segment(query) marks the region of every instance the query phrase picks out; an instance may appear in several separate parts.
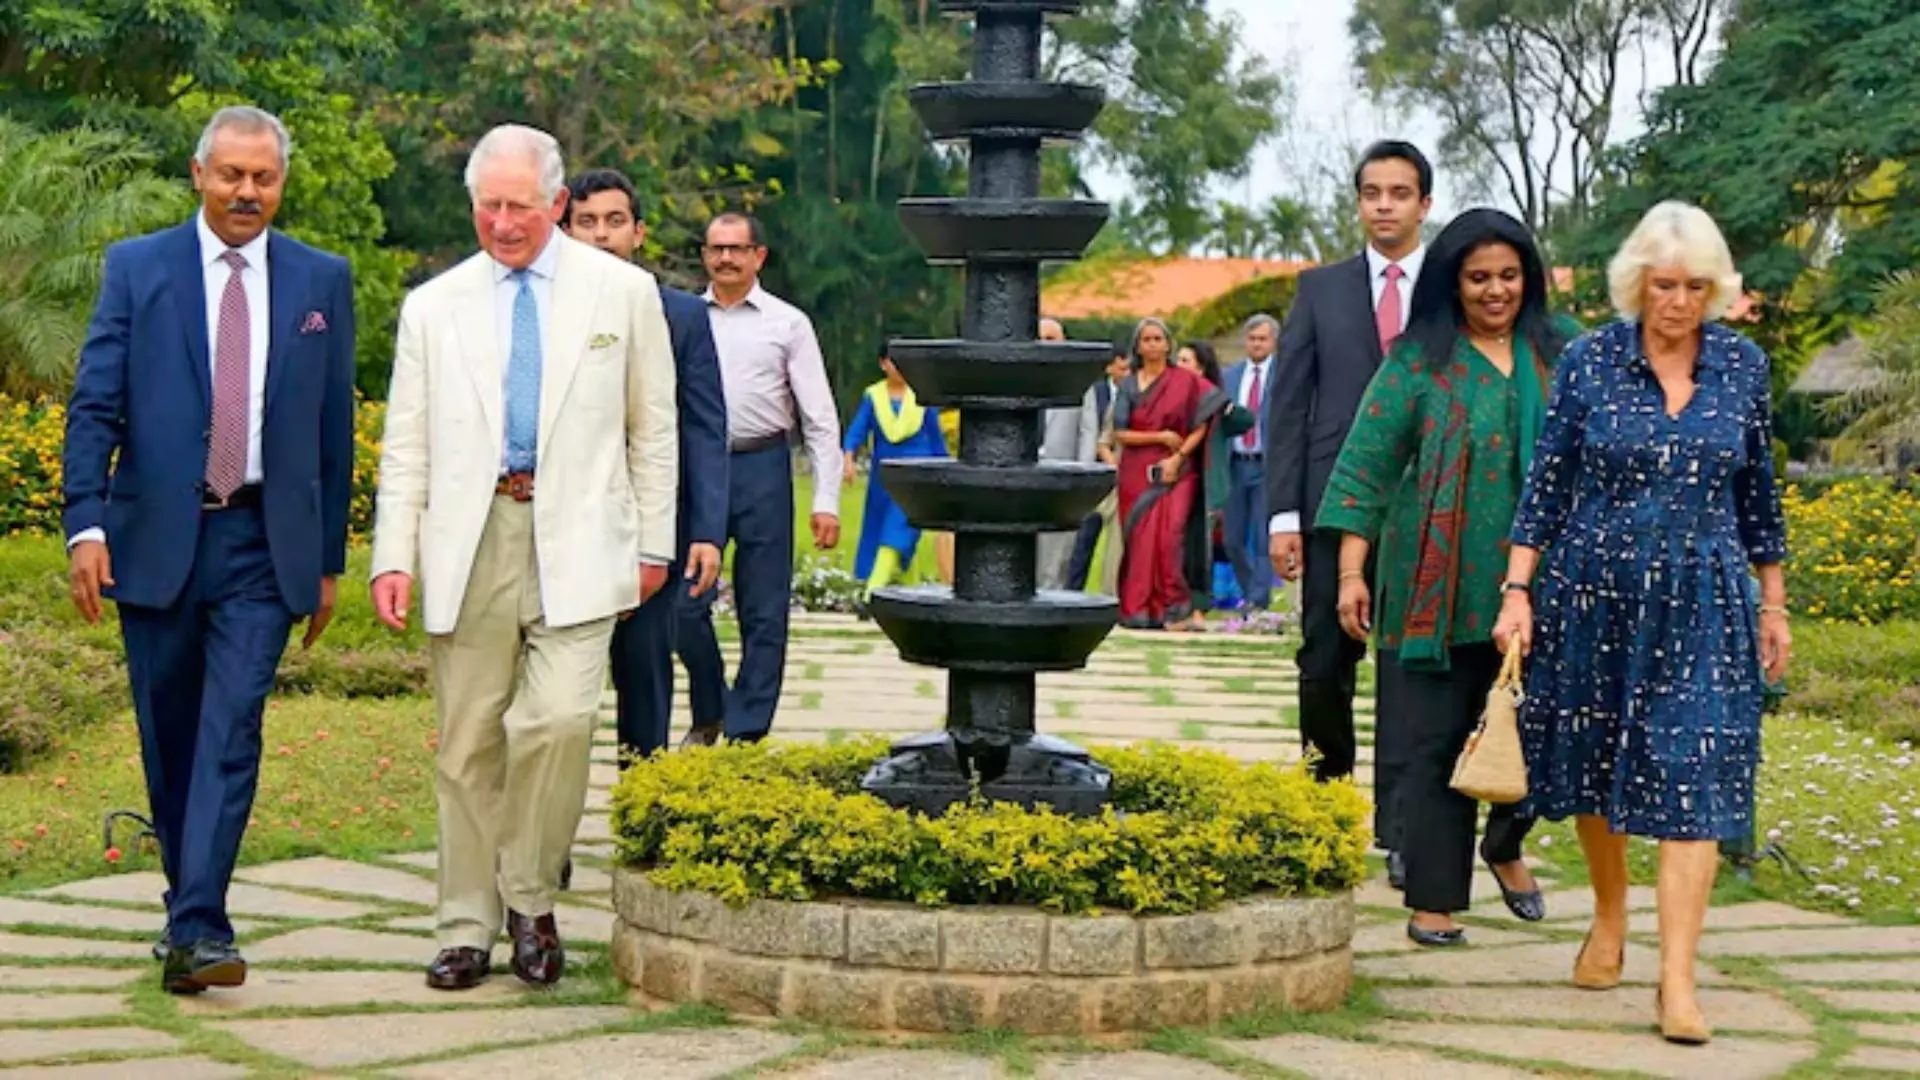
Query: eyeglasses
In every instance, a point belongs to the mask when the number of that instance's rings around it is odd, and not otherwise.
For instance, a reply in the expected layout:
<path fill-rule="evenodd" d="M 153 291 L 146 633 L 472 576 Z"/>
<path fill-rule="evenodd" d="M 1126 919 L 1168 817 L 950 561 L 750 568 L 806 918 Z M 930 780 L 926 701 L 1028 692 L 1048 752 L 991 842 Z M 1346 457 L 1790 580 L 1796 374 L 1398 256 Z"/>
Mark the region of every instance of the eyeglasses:
<path fill-rule="evenodd" d="M 761 245 L 750 244 L 703 244 L 702 250 L 706 255 L 715 256 L 740 258 L 761 250 Z"/>

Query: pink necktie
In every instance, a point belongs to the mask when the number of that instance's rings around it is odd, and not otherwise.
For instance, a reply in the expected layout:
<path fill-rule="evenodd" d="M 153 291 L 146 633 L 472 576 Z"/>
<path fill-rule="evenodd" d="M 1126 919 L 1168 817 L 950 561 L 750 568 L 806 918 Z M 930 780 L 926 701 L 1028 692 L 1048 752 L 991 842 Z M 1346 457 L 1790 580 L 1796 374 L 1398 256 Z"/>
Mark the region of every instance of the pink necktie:
<path fill-rule="evenodd" d="M 1259 366 L 1250 364 L 1247 376 L 1252 382 L 1248 396 L 1248 410 L 1255 419 L 1255 424 L 1241 437 L 1243 452 L 1254 453 L 1260 449 L 1258 441 L 1261 423 L 1261 379 L 1259 373 Z"/>
<path fill-rule="evenodd" d="M 238 250 L 228 250 L 221 257 L 231 269 L 220 303 L 212 384 L 211 435 L 205 477 L 210 493 L 224 500 L 244 484 L 250 427 L 250 314 L 241 274 L 248 264 Z"/>
<path fill-rule="evenodd" d="M 1398 284 L 1404 273 L 1399 264 L 1389 263 L 1384 271 L 1385 285 L 1376 309 L 1376 325 L 1383 356 L 1387 352 L 1391 344 L 1402 331 L 1402 302 Z"/>

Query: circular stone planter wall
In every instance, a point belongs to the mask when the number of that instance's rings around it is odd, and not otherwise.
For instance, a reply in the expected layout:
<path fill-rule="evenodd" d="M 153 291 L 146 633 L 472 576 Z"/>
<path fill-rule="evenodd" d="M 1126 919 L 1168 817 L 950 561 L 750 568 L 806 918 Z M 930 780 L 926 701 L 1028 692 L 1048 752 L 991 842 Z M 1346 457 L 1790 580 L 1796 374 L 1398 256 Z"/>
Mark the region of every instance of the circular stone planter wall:
<path fill-rule="evenodd" d="M 937 909 L 867 901 L 799 902 L 756 900 L 735 909 L 709 893 L 667 891 L 647 881 L 644 871 L 621 868 L 614 872 L 614 965 L 626 982 L 653 997 L 675 1002 L 705 1002 L 737 1013 L 791 1017 L 852 1028 L 947 1032 L 1002 1028 L 1033 1034 L 1087 1034 L 1206 1024 L 1271 1005 L 1315 1012 L 1339 1007 L 1351 986 L 1352 895 L 1323 899 L 1248 898 L 1207 913 L 1166 917 L 1057 916 L 1019 907 Z"/>

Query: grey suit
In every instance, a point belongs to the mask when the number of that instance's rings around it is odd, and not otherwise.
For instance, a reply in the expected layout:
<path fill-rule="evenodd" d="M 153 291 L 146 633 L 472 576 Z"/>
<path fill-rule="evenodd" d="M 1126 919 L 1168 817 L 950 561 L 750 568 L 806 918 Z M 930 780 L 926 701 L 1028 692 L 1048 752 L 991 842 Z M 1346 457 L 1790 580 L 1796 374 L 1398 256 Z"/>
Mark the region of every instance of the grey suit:
<path fill-rule="evenodd" d="M 1043 461 L 1093 461 L 1092 440 L 1085 435 L 1084 407 L 1064 407 L 1047 410 L 1043 419 L 1043 433 L 1040 457 Z M 1049 532 L 1038 535 L 1036 576 L 1039 589 L 1062 589 L 1066 587 L 1068 569 L 1075 536 L 1075 532 Z"/>

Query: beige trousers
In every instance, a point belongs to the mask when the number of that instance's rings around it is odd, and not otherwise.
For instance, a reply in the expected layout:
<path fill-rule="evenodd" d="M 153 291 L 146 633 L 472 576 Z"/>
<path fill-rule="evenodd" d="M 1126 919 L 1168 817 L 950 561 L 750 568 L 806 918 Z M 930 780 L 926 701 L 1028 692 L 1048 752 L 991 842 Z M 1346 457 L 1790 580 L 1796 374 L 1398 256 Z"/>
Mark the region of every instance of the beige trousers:
<path fill-rule="evenodd" d="M 1125 544 L 1122 530 L 1117 519 L 1117 493 L 1111 493 L 1098 505 L 1097 512 L 1101 515 L 1106 542 L 1100 570 L 1100 590 L 1104 595 L 1117 597 L 1119 576 Z"/>
<path fill-rule="evenodd" d="M 556 630 L 544 624 L 535 555 L 532 505 L 498 495 L 492 503 L 454 632 L 430 638 L 430 655 L 439 731 L 436 786 L 438 805 L 438 945 L 489 949 L 501 930 L 503 905 L 530 918 L 548 913 L 585 804 L 593 733 L 608 667 L 613 618 Z"/>

